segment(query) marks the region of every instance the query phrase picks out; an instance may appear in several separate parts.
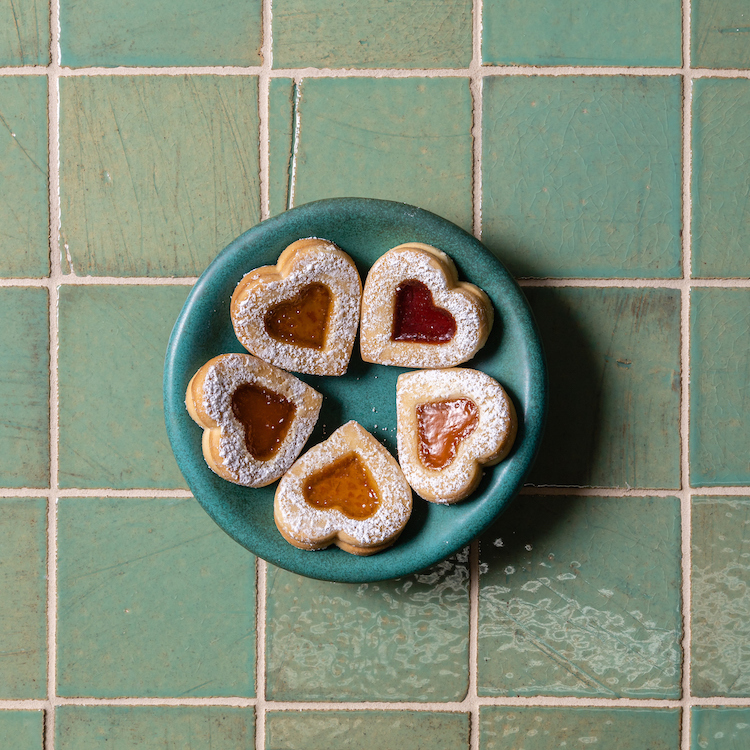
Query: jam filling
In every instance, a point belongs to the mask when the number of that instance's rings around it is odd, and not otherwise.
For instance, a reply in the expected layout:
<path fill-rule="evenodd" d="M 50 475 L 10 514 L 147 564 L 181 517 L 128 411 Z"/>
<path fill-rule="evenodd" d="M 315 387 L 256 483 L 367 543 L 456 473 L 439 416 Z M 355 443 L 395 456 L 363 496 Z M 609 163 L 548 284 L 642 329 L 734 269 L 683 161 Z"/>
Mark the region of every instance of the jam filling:
<path fill-rule="evenodd" d="M 479 420 L 478 409 L 473 401 L 464 398 L 420 404 L 417 408 L 418 436 L 419 455 L 424 466 L 430 469 L 439 470 L 449 465 L 455 457 L 459 444 L 475 430 Z"/>
<path fill-rule="evenodd" d="M 308 347 L 320 350 L 324 345 L 329 312 L 331 307 L 332 296 L 328 287 L 322 283 L 316 282 L 303 287 L 294 298 L 284 301 L 272 308 L 266 313 L 264 321 L 266 331 L 273 338 L 282 342 L 304 347 Z"/>
<path fill-rule="evenodd" d="M 232 395 L 231 404 L 235 416 L 245 429 L 245 440 L 248 452 L 257 460 L 267 460 L 273 457 L 283 441 L 294 418 L 296 406 L 280 395 L 250 382 L 239 386 Z"/>
<path fill-rule="evenodd" d="M 419 280 L 412 279 L 404 281 L 397 287 L 391 339 L 397 341 L 416 342 L 438 344 L 450 341 L 456 333 L 456 323 L 451 313 L 442 308 L 435 306 L 430 289 Z"/>
<path fill-rule="evenodd" d="M 329 510 L 338 510 L 351 519 L 362 520 L 369 518 L 375 513 L 379 505 L 379 498 L 373 486 L 367 470 L 355 453 L 343 457 L 308 477 L 303 494 L 307 503 L 315 508 Z"/>

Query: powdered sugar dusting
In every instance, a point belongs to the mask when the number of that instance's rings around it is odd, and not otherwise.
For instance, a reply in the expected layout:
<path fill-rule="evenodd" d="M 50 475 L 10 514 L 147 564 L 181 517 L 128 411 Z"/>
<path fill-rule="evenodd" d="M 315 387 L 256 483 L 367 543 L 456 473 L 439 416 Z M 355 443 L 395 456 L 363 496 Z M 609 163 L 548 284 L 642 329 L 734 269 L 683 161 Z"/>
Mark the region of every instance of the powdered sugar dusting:
<path fill-rule="evenodd" d="M 403 374 L 398 378 L 396 399 L 397 411 L 397 438 L 399 461 L 409 483 L 419 495 L 433 502 L 448 503 L 461 499 L 478 479 L 479 464 L 491 463 L 492 459 L 513 436 L 515 421 L 512 406 L 502 386 L 487 374 L 469 368 L 453 368 L 444 370 L 426 370 Z M 416 407 L 420 404 L 466 397 L 476 404 L 479 419 L 476 428 L 458 444 L 456 455 L 451 463 L 438 470 L 426 468 L 419 457 Z"/>
<path fill-rule="evenodd" d="M 220 356 L 208 370 L 202 389 L 204 410 L 221 427 L 220 452 L 224 467 L 232 474 L 236 483 L 248 486 L 263 486 L 277 479 L 290 467 L 303 448 L 317 421 L 323 397 L 297 378 L 249 355 L 229 354 Z M 232 406 L 232 396 L 238 387 L 248 383 L 256 384 L 282 396 L 296 406 L 294 417 L 285 437 L 271 460 L 261 461 L 254 458 L 246 448 L 245 428 L 235 415 Z"/>
<path fill-rule="evenodd" d="M 411 490 L 396 461 L 376 439 L 353 420 L 338 429 L 325 441 L 315 446 L 302 456 L 279 482 L 275 499 L 275 514 L 288 535 L 304 544 L 327 544 L 341 532 L 352 538 L 357 546 L 371 547 L 388 541 L 398 534 L 409 519 L 412 507 Z M 337 509 L 318 509 L 308 504 L 304 498 L 304 486 L 309 476 L 338 459 L 353 452 L 356 453 L 361 462 L 366 465 L 375 484 L 380 503 L 376 512 L 367 519 L 357 520 L 350 518 Z"/>
<path fill-rule="evenodd" d="M 232 318 L 236 334 L 243 346 L 260 358 L 279 367 L 296 372 L 315 374 L 343 374 L 347 368 L 359 322 L 361 290 L 361 281 L 352 260 L 333 244 L 321 239 L 321 245 L 300 251 L 287 276 L 248 285 L 233 309 Z M 329 314 L 325 343 L 322 349 L 301 346 L 273 339 L 267 332 L 265 326 L 265 314 L 271 308 L 294 297 L 312 283 L 321 283 L 327 286 L 332 296 L 332 308 Z M 240 282 L 240 286 L 255 278 L 254 272 Z"/>
<path fill-rule="evenodd" d="M 465 284 L 455 287 L 447 273 L 455 273 L 451 260 L 442 253 L 431 254 L 415 245 L 393 248 L 373 265 L 367 277 L 363 294 L 361 343 L 363 359 L 386 365 L 444 368 L 464 362 L 471 358 L 486 341 L 492 322 L 492 312 L 489 301 L 476 286 Z M 450 341 L 445 343 L 430 343 L 395 341 L 391 339 L 397 285 L 408 279 L 416 279 L 429 288 L 435 305 L 450 312 L 456 323 L 456 332 Z"/>

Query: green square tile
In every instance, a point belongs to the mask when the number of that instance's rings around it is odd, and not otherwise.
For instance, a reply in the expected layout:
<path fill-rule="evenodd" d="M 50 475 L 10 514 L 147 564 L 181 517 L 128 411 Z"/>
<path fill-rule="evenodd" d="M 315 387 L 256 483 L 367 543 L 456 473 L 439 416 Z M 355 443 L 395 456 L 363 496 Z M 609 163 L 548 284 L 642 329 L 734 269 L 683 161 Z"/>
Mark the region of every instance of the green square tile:
<path fill-rule="evenodd" d="M 274 67 L 287 68 L 307 67 L 330 68 L 452 68 L 469 67 L 472 55 L 472 0 L 377 0 L 343 3 L 338 0 L 275 0 L 273 7 L 273 51 Z"/>
<path fill-rule="evenodd" d="M 0 203 L 3 207 L 3 219 L 0 223 L 0 277 L 42 277 L 49 274 L 49 224 L 47 104 L 47 79 L 43 76 L 0 76 Z M 3 33 L 2 10 L 4 6 L 0 2 L 0 38 Z"/>
<path fill-rule="evenodd" d="M 269 203 L 271 216 L 277 215 L 289 207 L 289 196 L 292 178 L 292 161 L 294 144 L 297 97 L 300 88 L 292 79 L 279 78 L 270 80 L 269 103 Z"/>
<path fill-rule="evenodd" d="M 0 65 L 7 66 L 47 65 L 50 59 L 49 50 L 50 44 L 49 21 L 50 9 L 48 0 L 25 0 L 21 3 L 14 0 L 3 0 L 0 4 Z"/>
<path fill-rule="evenodd" d="M 680 504 L 676 498 L 519 497 L 511 508 L 482 539 L 479 594 L 478 695 L 493 696 L 563 695 L 614 698 L 678 698 L 680 694 L 681 637 Z"/>
<path fill-rule="evenodd" d="M 700 79 L 694 82 L 692 182 L 692 270 L 696 277 L 750 277 L 750 138 L 747 131 L 750 118 L 750 80 L 730 79 Z M 747 46 L 750 51 L 750 34 L 747 34 Z M 747 13 L 750 20 L 750 5 Z"/>
<path fill-rule="evenodd" d="M 699 696 L 750 696 L 750 658 L 747 647 L 750 636 L 750 560 L 750 497 L 700 497 L 694 499 L 692 510 L 692 648 L 692 692 Z"/>
<path fill-rule="evenodd" d="M 26 711 L 0 710 L 0 747 L 15 750 L 43 750 L 43 731 L 44 715 L 42 711 Z"/>
<path fill-rule="evenodd" d="M 468 80 L 461 78 L 407 79 L 339 78 L 335 79 L 307 79 L 301 84 L 299 105 L 300 121 L 297 148 L 294 199 L 296 205 L 318 199 L 347 196 L 378 198 L 410 203 L 438 214 L 469 230 L 472 226 L 472 103 Z"/>
<path fill-rule="evenodd" d="M 483 239 L 516 275 L 550 277 L 676 277 L 681 275 L 681 77 L 588 76 L 584 77 L 543 77 L 513 76 L 485 78 L 483 114 Z"/>
<path fill-rule="evenodd" d="M 0 613 L 0 699 L 25 699 L 46 697 L 46 673 L 47 667 L 46 644 L 46 577 L 46 500 L 40 499 L 0 498 Z M 0 720 L 0 738 L 4 731 Z M 1 741 L 0 747 L 11 747 Z"/>
<path fill-rule="evenodd" d="M 469 715 L 464 713 L 421 711 L 290 711 L 282 712 L 270 711 L 266 716 L 266 739 L 265 750 L 329 750 L 333 747 L 339 750 L 381 750 L 385 748 L 398 748 L 402 750 L 419 750 L 426 748 L 433 750 L 469 750 Z"/>
<path fill-rule="evenodd" d="M 483 7 L 483 62 L 493 64 L 504 64 L 556 66 L 560 65 L 681 66 L 682 13 L 680 0 L 614 0 L 604 3 L 593 0 L 578 0 L 572 3 L 567 0 L 485 0 Z"/>
<path fill-rule="evenodd" d="M 173 488 L 185 486 L 169 445 L 163 419 L 162 380 L 164 353 L 172 327 L 190 289 L 183 286 L 63 286 L 60 291 L 59 420 L 60 432 L 59 455 L 59 486 L 66 488 Z"/>
<path fill-rule="evenodd" d="M 691 63 L 693 67 L 730 68 L 750 69 L 750 8 L 746 0 L 692 0 L 691 5 Z"/>
<path fill-rule="evenodd" d="M 191 276 L 200 274 L 211 259 L 233 239 L 259 221 L 259 176 L 257 79 L 253 76 L 192 76 L 74 77 L 61 80 L 61 126 L 60 165 L 63 256 L 77 275 L 138 276 Z"/>
<path fill-rule="evenodd" d="M 261 64 L 261 0 L 226 0 L 216 3 L 198 0 L 61 0 L 60 18 L 62 65 L 74 67 L 95 66 L 248 66 Z"/>
<path fill-rule="evenodd" d="M 691 292 L 690 391 L 690 479 L 693 486 L 745 485 L 750 483 L 750 417 L 748 413 L 748 373 L 750 369 L 750 289 L 732 289 L 702 288 Z"/>
<path fill-rule="evenodd" d="M 104 697 L 141 696 L 196 697 L 254 695 L 255 630 L 255 587 L 254 558 L 220 531 L 193 499 L 92 498 L 64 498 L 59 501 L 58 562 L 57 690 L 59 695 Z"/>
<path fill-rule="evenodd" d="M 47 290 L 38 288 L 2 288 L 0 294 L 0 409 L 0 487 L 49 487 L 49 315 Z"/>
<path fill-rule="evenodd" d="M 692 707 L 691 712 L 691 750 L 743 750 L 750 745 L 750 709 L 746 707 L 739 708 L 719 707 Z"/>
<path fill-rule="evenodd" d="M 468 687 L 469 573 L 467 557 L 465 553 L 437 565 L 425 572 L 394 581 L 359 585 L 335 584 L 307 579 L 276 568 L 269 568 L 267 590 L 266 650 L 267 654 L 267 697 L 272 700 L 323 701 L 443 701 L 464 699 Z"/>
<path fill-rule="evenodd" d="M 539 326 L 547 357 L 550 395 L 548 420 L 540 454 L 529 478 L 533 484 L 641 488 L 680 488 L 680 294 L 676 290 L 607 288 L 525 288 Z"/>
<path fill-rule="evenodd" d="M 566 747 L 578 749 L 592 745 L 603 750 L 678 750 L 680 739 L 680 709 L 606 708 L 525 708 L 480 707 L 480 750 L 549 750 Z"/>
<path fill-rule="evenodd" d="M 55 750 L 99 750 L 105 746 L 109 750 L 242 750 L 254 747 L 254 712 L 252 708 L 239 708 L 212 706 L 189 707 L 165 706 L 132 707 L 127 706 L 62 706 L 56 710 Z"/>

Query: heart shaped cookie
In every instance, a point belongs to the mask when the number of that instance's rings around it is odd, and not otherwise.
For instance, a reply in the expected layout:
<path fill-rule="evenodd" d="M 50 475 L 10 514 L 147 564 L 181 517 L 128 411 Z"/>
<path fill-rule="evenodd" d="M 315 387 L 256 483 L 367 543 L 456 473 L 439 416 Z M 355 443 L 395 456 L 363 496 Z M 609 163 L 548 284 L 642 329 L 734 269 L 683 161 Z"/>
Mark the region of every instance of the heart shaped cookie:
<path fill-rule="evenodd" d="M 205 460 L 213 471 L 228 481 L 251 487 L 262 487 L 278 479 L 292 464 L 303 448 L 317 421 L 322 402 L 322 395 L 292 375 L 247 354 L 225 354 L 209 360 L 193 377 L 188 385 L 186 396 L 186 406 L 192 418 L 204 429 L 202 446 Z"/>
<path fill-rule="evenodd" d="M 286 540 L 298 548 L 309 550 L 321 549 L 333 544 L 348 552 L 358 555 L 370 555 L 388 547 L 396 540 L 409 518 L 412 506 L 411 490 L 397 462 L 379 442 L 355 421 L 350 421 L 335 431 L 328 439 L 312 448 L 299 458 L 280 481 L 275 495 L 274 516 L 279 531 Z"/>
<path fill-rule="evenodd" d="M 322 239 L 310 238 L 294 242 L 282 252 L 276 265 L 260 267 L 249 273 L 241 280 L 232 296 L 230 314 L 237 337 L 246 349 L 265 361 L 287 370 L 318 375 L 340 375 L 346 372 L 358 326 L 361 294 L 361 280 L 352 259 L 332 243 Z"/>
<path fill-rule="evenodd" d="M 512 447 L 517 429 L 517 420 L 514 405 L 500 384 L 485 373 L 466 367 L 405 373 L 398 377 L 396 390 L 397 434 L 399 461 L 407 481 L 418 495 L 432 502 L 447 504 L 462 500 L 475 489 L 481 478 L 482 466 L 496 464 L 506 456 Z"/>
<path fill-rule="evenodd" d="M 450 367 L 471 359 L 487 340 L 493 321 L 493 308 L 486 294 L 473 284 L 459 281 L 454 263 L 445 253 L 431 246 L 419 243 L 407 243 L 391 249 L 373 265 L 366 279 L 362 297 L 361 350 L 362 358 L 369 362 L 407 367 L 434 368 Z"/>

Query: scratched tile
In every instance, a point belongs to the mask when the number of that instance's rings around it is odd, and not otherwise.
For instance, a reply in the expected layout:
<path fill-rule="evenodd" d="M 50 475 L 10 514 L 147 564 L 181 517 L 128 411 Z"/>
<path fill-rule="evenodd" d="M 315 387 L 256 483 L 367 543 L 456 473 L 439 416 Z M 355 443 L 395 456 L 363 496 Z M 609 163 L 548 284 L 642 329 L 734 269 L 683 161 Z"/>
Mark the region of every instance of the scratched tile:
<path fill-rule="evenodd" d="M 49 486 L 49 316 L 47 290 L 38 288 L 2 288 L 0 292 L 0 405 L 0 486 L 43 488 Z"/>
<path fill-rule="evenodd" d="M 681 121 L 682 99 L 680 77 L 591 76 L 579 77 L 514 76 L 485 78 L 483 114 L 483 240 L 517 275 L 540 277 L 677 277 L 681 275 Z"/>
<path fill-rule="evenodd" d="M 483 696 L 552 695 L 643 698 L 678 698 L 680 694 L 681 637 L 680 506 L 677 498 L 520 497 L 481 539 L 478 642 L 478 693 Z"/>
<path fill-rule="evenodd" d="M 691 0 L 691 62 L 694 67 L 735 68 L 750 69 L 750 8 L 745 0 Z"/>
<path fill-rule="evenodd" d="M 336 584 L 311 580 L 271 567 L 268 572 L 266 633 L 267 643 L 267 698 L 274 700 L 362 701 L 367 700 L 404 701 L 437 701 L 462 700 L 468 688 L 469 569 L 465 553 L 437 565 L 425 572 L 394 581 L 360 585 Z"/>
<path fill-rule="evenodd" d="M 742 750 L 750 745 L 750 710 L 746 707 L 692 707 L 691 712 L 691 750 Z"/>
<path fill-rule="evenodd" d="M 159 488 L 176 488 L 185 486 L 169 445 L 164 425 L 162 397 L 162 380 L 164 353 L 171 329 L 190 289 L 181 286 L 63 286 L 60 291 L 59 418 L 60 433 L 59 454 L 59 483 L 60 487 Z"/>
<path fill-rule="evenodd" d="M 72 67 L 95 66 L 214 66 L 225 65 L 248 66 L 261 64 L 261 0 L 224 0 L 220 3 L 197 0 L 61 0 L 61 53 L 63 65 Z"/>
<path fill-rule="evenodd" d="M 254 557 L 228 538 L 192 498 L 66 498 L 59 500 L 58 567 L 57 691 L 64 696 L 120 697 L 125 696 L 158 697 L 252 696 L 254 692 L 255 617 L 255 588 Z"/>
<path fill-rule="evenodd" d="M 0 80 L 0 203 L 3 207 L 3 217 L 0 223 L 0 277 L 42 277 L 49 274 L 49 225 L 47 163 L 48 138 L 47 133 L 47 76 L 2 76 Z M 1 16 L 4 5 L 0 0 L 0 41 L 4 27 Z"/>
<path fill-rule="evenodd" d="M 483 62 L 494 64 L 536 65 L 553 66 L 564 65 L 681 66 L 682 13 L 680 0 L 612 0 L 604 4 L 593 0 L 579 0 L 573 3 L 566 0 L 485 0 L 483 8 Z"/>
<path fill-rule="evenodd" d="M 269 103 L 269 207 L 271 216 L 282 213 L 288 206 L 292 161 L 294 144 L 296 85 L 292 79 L 278 78 L 270 80 Z"/>
<path fill-rule="evenodd" d="M 194 706 L 188 707 L 166 706 L 61 706 L 56 710 L 55 747 L 59 750 L 99 750 L 104 744 L 114 750 L 234 750 L 254 747 L 254 708 L 237 708 L 221 706 Z"/>
<path fill-rule="evenodd" d="M 0 5 L 0 65 L 9 66 L 48 65 L 49 61 L 50 36 L 49 31 L 49 17 L 50 9 L 48 0 L 25 0 L 21 2 L 14 0 L 1 0 Z"/>
<path fill-rule="evenodd" d="M 298 137 L 294 194 L 294 205 L 323 198 L 349 196 L 378 198 L 410 203 L 434 212 L 470 230 L 472 225 L 472 104 L 468 80 L 461 78 L 405 79 L 339 78 L 335 79 L 307 79 L 302 82 L 299 93 L 300 128 Z"/>
<path fill-rule="evenodd" d="M 43 729 L 44 715 L 42 711 L 0 710 L 0 747 L 16 750 L 43 750 Z"/>
<path fill-rule="evenodd" d="M 62 78 L 61 83 L 61 245 L 65 265 L 79 275 L 144 276 L 191 276 L 200 274 L 211 259 L 238 235 L 259 221 L 259 180 L 257 84 L 256 77 L 192 75 L 188 76 L 107 76 Z"/>
<path fill-rule="evenodd" d="M 750 497 L 698 497 L 693 500 L 692 515 L 692 648 L 692 692 L 699 696 L 750 696 L 750 658 L 746 649 L 750 632 L 750 543 L 747 532 L 750 526 Z"/>
<path fill-rule="evenodd" d="M 332 747 L 343 750 L 380 750 L 384 748 L 399 748 L 403 750 L 419 750 L 426 747 L 432 750 L 469 750 L 469 714 L 463 713 L 424 711 L 348 711 L 269 711 L 266 716 L 266 739 L 265 750 L 328 750 Z"/>
<path fill-rule="evenodd" d="M 747 407 L 748 372 L 750 368 L 750 289 L 735 289 L 702 288 L 691 292 L 691 332 L 690 351 L 691 375 L 690 404 L 690 479 L 693 486 L 743 485 L 750 483 L 750 418 Z"/>
<path fill-rule="evenodd" d="M 511 708 L 483 706 L 480 710 L 480 750 L 550 750 L 567 746 L 575 748 L 591 745 L 607 750 L 613 749 L 622 750 L 677 750 L 680 740 L 680 709 L 611 708 Z"/>
<path fill-rule="evenodd" d="M 525 288 L 537 320 L 547 355 L 550 398 L 548 420 L 541 450 L 530 477 L 532 484 L 639 488 L 680 488 L 680 441 L 679 435 L 680 373 L 680 292 L 662 289 L 570 288 L 565 289 Z"/>
<path fill-rule="evenodd" d="M 694 82 L 693 98 L 692 215 L 693 234 L 691 247 L 693 275 L 705 277 L 750 277 L 750 253 L 746 250 L 750 244 L 750 136 L 747 125 L 750 120 L 750 80 L 732 79 L 699 79 Z M 745 45 L 750 51 L 750 32 Z M 750 26 L 750 6 L 748 6 L 748 22 Z"/>
<path fill-rule="evenodd" d="M 283 68 L 311 67 L 326 68 L 452 68 L 468 67 L 472 56 L 472 0 L 372 0 L 360 3 L 342 3 L 337 0 L 275 0 L 273 7 L 273 66 Z"/>
<path fill-rule="evenodd" d="M 46 530 L 46 501 L 42 499 L 2 498 L 0 502 L 0 613 L 0 699 L 25 699 L 46 697 Z M 0 747 L 12 747 L 0 740 Z M 0 739 L 4 733 L 0 719 Z"/>

